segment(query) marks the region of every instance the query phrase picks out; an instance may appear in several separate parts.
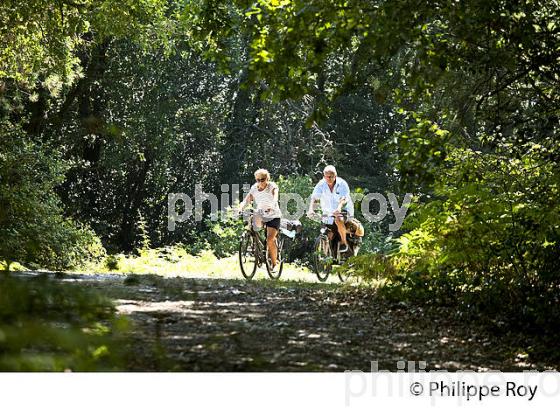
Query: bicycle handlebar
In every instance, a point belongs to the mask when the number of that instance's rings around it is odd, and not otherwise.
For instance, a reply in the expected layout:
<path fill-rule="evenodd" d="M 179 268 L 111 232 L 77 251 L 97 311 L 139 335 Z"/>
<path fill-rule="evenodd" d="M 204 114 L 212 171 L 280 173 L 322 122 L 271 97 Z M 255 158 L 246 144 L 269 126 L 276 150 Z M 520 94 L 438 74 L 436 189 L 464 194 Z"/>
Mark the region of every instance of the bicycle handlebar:
<path fill-rule="evenodd" d="M 261 209 L 247 208 L 237 213 L 237 215 L 243 216 L 243 218 L 249 218 L 253 216 L 254 215 L 267 216 L 267 215 L 270 211 L 265 210 Z"/>
<path fill-rule="evenodd" d="M 314 221 L 318 222 L 322 222 L 322 220 L 323 218 L 334 217 L 334 214 L 319 214 L 314 212 L 310 215 L 307 215 L 308 218 Z"/>

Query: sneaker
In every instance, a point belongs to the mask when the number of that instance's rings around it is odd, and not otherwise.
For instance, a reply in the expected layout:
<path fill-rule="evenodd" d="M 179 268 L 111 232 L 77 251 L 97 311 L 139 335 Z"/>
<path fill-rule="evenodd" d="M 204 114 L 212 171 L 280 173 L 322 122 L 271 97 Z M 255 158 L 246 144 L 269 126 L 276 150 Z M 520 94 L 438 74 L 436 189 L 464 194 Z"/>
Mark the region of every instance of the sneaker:
<path fill-rule="evenodd" d="M 339 250 L 340 253 L 344 253 L 348 251 L 349 250 L 348 245 L 341 244 Z"/>
<path fill-rule="evenodd" d="M 272 266 L 271 265 L 270 271 L 273 275 L 274 274 L 278 273 L 278 262 L 276 265 Z"/>

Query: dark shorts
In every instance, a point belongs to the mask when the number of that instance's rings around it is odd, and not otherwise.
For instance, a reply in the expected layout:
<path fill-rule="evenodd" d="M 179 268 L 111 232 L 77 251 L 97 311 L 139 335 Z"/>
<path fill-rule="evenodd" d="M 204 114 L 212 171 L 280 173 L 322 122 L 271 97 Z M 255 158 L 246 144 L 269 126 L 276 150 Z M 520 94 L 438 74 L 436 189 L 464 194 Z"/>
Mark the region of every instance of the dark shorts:
<path fill-rule="evenodd" d="M 275 218 L 267 222 L 264 222 L 264 224 L 268 227 L 278 230 L 280 226 L 280 223 L 281 219 L 279 218 Z"/>

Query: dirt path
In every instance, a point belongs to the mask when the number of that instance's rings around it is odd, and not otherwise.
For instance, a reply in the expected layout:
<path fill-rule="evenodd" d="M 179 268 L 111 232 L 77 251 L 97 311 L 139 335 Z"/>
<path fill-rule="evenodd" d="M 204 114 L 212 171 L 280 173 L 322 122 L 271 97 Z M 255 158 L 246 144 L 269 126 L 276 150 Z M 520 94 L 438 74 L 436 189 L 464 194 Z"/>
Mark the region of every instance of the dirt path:
<path fill-rule="evenodd" d="M 382 302 L 369 290 L 330 285 L 264 281 L 248 282 L 239 280 L 178 278 L 168 279 L 152 275 L 136 275 L 126 279 L 117 275 L 86 275 L 65 279 L 82 282 L 84 286 L 97 288 L 115 301 L 119 314 L 128 316 L 135 325 L 130 348 L 136 353 L 128 368 L 134 371 L 340 371 L 356 369 L 370 371 L 371 361 L 377 361 L 379 369 L 397 371 L 399 361 L 424 361 L 427 369 L 457 369 L 519 371 L 530 368 L 545 369 L 556 368 L 551 363 L 530 362 L 525 354 L 517 349 L 515 337 L 500 338 L 479 327 L 462 323 L 446 309 L 432 309 Z"/>

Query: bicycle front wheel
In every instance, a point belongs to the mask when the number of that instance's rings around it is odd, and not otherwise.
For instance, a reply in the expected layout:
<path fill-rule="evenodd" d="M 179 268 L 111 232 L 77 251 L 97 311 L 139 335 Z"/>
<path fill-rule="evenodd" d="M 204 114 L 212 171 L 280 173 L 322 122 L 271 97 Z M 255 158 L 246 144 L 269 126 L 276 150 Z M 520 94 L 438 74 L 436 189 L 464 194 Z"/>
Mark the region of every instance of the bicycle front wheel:
<path fill-rule="evenodd" d="M 313 267 L 319 281 L 323 282 L 327 280 L 332 269 L 333 257 L 332 252 L 328 238 L 323 236 L 319 236 L 316 240 L 314 246 L 313 263 Z"/>
<path fill-rule="evenodd" d="M 256 246 L 254 237 L 250 233 L 245 232 L 241 237 L 240 241 L 239 250 L 239 259 L 241 271 L 244 277 L 249 280 L 253 278 L 256 272 L 257 268 L 257 259 L 255 255 L 256 251 Z"/>
<path fill-rule="evenodd" d="M 350 277 L 350 270 L 351 269 L 347 268 L 343 271 L 338 272 L 338 276 L 341 282 L 347 282 Z"/>

